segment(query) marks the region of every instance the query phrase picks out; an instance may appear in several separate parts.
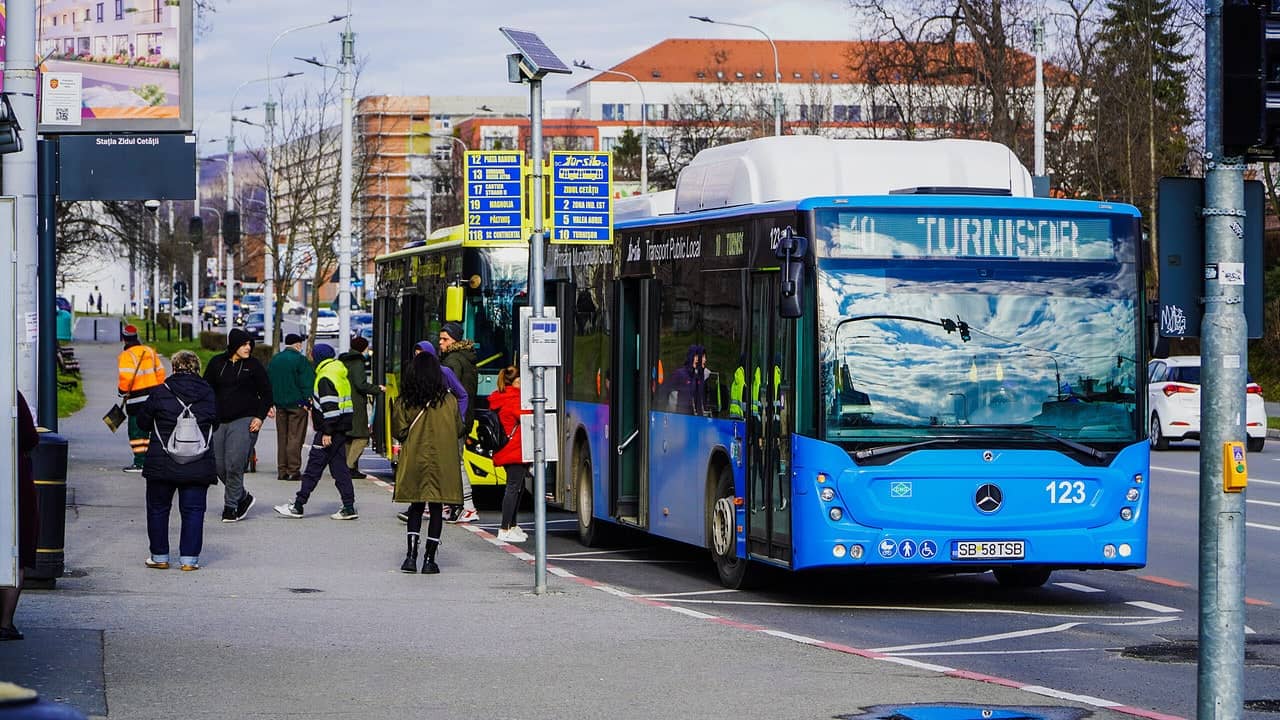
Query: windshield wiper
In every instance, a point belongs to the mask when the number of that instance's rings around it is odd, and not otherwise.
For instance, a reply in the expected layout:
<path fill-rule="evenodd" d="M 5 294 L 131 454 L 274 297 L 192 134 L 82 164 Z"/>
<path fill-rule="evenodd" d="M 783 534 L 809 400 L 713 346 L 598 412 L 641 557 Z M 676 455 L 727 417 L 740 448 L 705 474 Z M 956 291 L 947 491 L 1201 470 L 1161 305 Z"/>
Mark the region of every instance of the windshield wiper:
<path fill-rule="evenodd" d="M 953 444 L 960 442 L 963 438 L 952 436 L 933 438 L 926 440 L 878 446 L 868 449 L 855 451 L 853 455 L 856 460 L 867 460 L 886 455 L 903 453 L 924 447 L 945 444 Z"/>
<path fill-rule="evenodd" d="M 1013 424 L 982 424 L 965 426 L 975 428 L 1009 430 L 1023 432 L 1055 442 L 1101 462 L 1106 462 L 1108 454 L 1095 448 L 1045 431 L 1035 427 Z"/>

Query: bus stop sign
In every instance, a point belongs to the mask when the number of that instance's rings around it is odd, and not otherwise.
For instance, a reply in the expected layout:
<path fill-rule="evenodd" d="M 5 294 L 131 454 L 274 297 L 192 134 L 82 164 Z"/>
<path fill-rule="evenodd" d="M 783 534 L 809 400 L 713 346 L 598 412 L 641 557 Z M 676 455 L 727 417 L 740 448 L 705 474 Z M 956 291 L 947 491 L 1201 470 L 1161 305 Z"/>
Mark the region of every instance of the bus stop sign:
<path fill-rule="evenodd" d="M 1204 281 L 1207 273 L 1219 271 L 1205 265 L 1203 210 L 1204 187 L 1203 178 L 1167 177 L 1160 180 L 1158 190 L 1157 222 L 1159 245 L 1159 285 L 1158 330 L 1161 337 L 1199 337 L 1203 308 Z M 1244 240 L 1244 306 L 1249 339 L 1261 338 L 1263 329 L 1263 228 L 1264 188 L 1260 181 L 1246 181 L 1244 185 L 1246 218 L 1235 218 Z"/>

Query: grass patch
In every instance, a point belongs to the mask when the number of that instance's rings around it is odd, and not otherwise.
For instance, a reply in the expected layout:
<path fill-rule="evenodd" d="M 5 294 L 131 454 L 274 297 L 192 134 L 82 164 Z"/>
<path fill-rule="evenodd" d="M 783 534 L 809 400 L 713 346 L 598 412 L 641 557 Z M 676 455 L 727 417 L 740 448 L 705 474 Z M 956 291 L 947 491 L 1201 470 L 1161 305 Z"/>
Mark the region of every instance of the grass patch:
<path fill-rule="evenodd" d="M 56 374 L 59 385 L 57 396 L 57 413 L 59 418 L 65 418 L 84 408 L 86 401 L 81 378 L 76 375 L 67 374 L 60 371 Z M 74 382 L 74 387 L 67 389 L 63 388 L 62 383 L 69 383 Z"/>
<path fill-rule="evenodd" d="M 1268 425 L 1268 429 L 1275 429 L 1280 430 L 1280 417 L 1269 416 L 1267 421 Z"/>

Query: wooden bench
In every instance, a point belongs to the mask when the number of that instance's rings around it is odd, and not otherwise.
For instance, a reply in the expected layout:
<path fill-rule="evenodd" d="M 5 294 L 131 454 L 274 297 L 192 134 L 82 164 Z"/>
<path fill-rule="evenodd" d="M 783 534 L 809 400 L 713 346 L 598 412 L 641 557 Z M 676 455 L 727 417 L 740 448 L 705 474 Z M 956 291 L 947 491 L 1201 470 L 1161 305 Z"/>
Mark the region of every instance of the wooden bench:
<path fill-rule="evenodd" d="M 80 371 L 80 365 L 74 354 L 74 348 L 68 347 L 59 347 L 57 359 L 60 370 L 65 373 L 78 375 Z"/>

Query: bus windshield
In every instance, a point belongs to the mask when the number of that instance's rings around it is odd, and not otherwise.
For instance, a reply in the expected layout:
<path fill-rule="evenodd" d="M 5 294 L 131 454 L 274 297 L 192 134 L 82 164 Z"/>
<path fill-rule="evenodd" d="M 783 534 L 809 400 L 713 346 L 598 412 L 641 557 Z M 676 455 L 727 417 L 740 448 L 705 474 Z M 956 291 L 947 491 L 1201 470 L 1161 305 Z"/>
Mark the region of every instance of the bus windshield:
<path fill-rule="evenodd" d="M 1123 240 L 1097 244 L 1086 254 L 1033 257 L 971 253 L 932 259 L 922 252 L 875 254 L 876 258 L 818 250 L 817 292 L 822 406 L 826 438 L 852 449 L 932 438 L 1056 438 L 1109 445 L 1138 441 L 1141 424 L 1136 416 L 1139 287 L 1134 263 L 1116 259 L 1133 255 Z M 815 228 L 819 246 L 839 244 L 836 211 L 819 211 Z M 925 248 L 928 241 L 907 237 L 888 238 L 890 245 Z M 911 223 L 878 223 L 878 240 L 884 242 L 886 227 L 912 228 Z M 1117 227 L 1129 227 L 1132 218 L 1116 219 Z"/>

